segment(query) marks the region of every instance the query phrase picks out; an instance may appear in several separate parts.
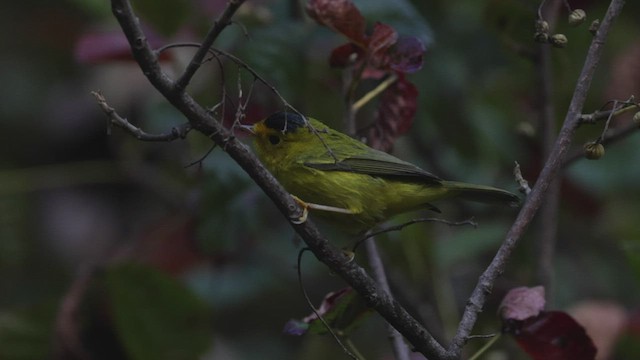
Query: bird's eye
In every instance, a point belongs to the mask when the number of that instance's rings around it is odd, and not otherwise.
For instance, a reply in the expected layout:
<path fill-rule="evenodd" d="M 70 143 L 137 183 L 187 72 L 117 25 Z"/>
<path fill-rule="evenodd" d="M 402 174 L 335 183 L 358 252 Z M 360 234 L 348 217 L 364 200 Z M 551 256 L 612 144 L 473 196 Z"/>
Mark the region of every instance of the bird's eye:
<path fill-rule="evenodd" d="M 275 145 L 279 144 L 281 140 L 280 137 L 279 137 L 275 135 L 270 135 L 268 138 L 269 142 L 274 145 Z"/>

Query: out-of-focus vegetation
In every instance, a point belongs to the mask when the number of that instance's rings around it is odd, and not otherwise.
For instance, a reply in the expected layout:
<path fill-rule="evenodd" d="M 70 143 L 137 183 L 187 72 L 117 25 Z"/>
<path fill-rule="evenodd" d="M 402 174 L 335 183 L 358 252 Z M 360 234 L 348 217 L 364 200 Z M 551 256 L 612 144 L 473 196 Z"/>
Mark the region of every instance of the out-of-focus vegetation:
<path fill-rule="evenodd" d="M 281 332 L 286 322 L 310 312 L 297 284 L 296 261 L 300 245 L 280 213 L 221 148 L 208 153 L 212 143 L 202 134 L 191 133 L 186 139 L 169 143 L 142 143 L 120 129 L 110 129 L 89 91 L 100 89 L 119 113 L 149 132 L 162 132 L 186 121 L 158 95 L 127 55 L 128 49 L 106 1 L 29 1 L 0 4 L 0 38 L 4 48 L 0 57 L 0 211 L 0 359 L 83 358 L 175 359 L 200 357 L 210 359 L 326 359 L 343 353 L 329 336 L 292 337 Z M 515 160 L 523 166 L 525 177 L 533 183 L 542 165 L 536 97 L 539 85 L 535 63 L 522 54 L 536 51 L 532 30 L 538 3 L 530 0 L 457 1 L 361 0 L 355 2 L 371 26 L 376 20 L 393 25 L 401 34 L 417 36 L 427 45 L 424 68 L 408 78 L 419 88 L 419 109 L 411 132 L 395 144 L 394 153 L 445 178 L 517 189 L 511 173 Z M 623 334 L 606 344 L 623 359 L 637 357 L 640 268 L 640 188 L 640 135 L 634 134 L 610 146 L 600 161 L 580 160 L 566 169 L 562 187 L 554 284 L 549 306 L 556 309 L 577 309 L 578 319 L 614 329 L 604 334 L 591 334 L 597 344 L 613 331 Z M 471 204 L 439 204 L 443 218 L 457 222 L 473 216 L 480 227 L 450 227 L 436 223 L 418 224 L 378 238 L 395 296 L 444 341 L 452 334 L 468 295 L 515 217 L 515 210 Z M 341 72 L 328 66 L 328 55 L 346 39 L 310 21 L 295 1 L 247 1 L 236 16 L 238 24 L 227 28 L 215 46 L 241 58 L 300 110 L 340 129 L 344 111 Z M 584 112 L 595 111 L 608 101 L 640 94 L 640 43 L 639 4 L 630 0 L 612 31 Z M 154 44 L 199 40 L 226 1 L 140 1 L 133 2 Z M 586 26 L 569 28 L 562 10 L 556 30 L 570 39 L 566 49 L 553 49 L 553 100 L 560 125 L 591 38 Z M 540 230 L 534 223 L 523 240 L 476 327 L 477 334 L 501 331 L 495 312 L 502 294 L 513 286 L 536 285 L 536 245 Z M 219 100 L 222 77 L 230 97 L 247 96 L 253 77 L 230 62 L 221 71 L 213 60 L 197 76 L 190 90 L 203 103 L 213 107 Z M 353 344 L 369 359 L 391 358 L 383 321 L 372 315 L 353 334 Z M 301 266 L 305 285 L 314 302 L 346 285 L 308 255 Z M 252 91 L 248 116 L 250 121 L 282 107 L 267 87 L 256 84 Z M 175 74 L 188 62 L 192 49 L 177 49 L 162 57 L 166 71 Z M 605 14 L 606 1 L 569 1 L 587 11 L 588 22 Z M 575 140 L 576 150 L 599 135 L 602 125 L 580 127 Z M 493 355 L 526 358 L 507 338 L 494 345 Z M 357 120 L 364 127 L 373 110 L 365 107 Z M 631 116 L 614 119 L 614 129 L 630 122 Z M 469 350 L 480 347 L 483 340 L 472 340 Z"/>

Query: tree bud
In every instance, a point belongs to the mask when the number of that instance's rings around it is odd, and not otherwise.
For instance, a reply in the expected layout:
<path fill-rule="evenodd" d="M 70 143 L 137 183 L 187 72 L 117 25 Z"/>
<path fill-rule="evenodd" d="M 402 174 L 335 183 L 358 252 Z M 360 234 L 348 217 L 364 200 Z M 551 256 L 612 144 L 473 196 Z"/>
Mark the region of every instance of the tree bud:
<path fill-rule="evenodd" d="M 567 46 L 568 41 L 567 37 L 563 34 L 554 34 L 549 38 L 549 42 L 555 47 L 559 48 L 563 48 Z"/>
<path fill-rule="evenodd" d="M 595 142 L 589 142 L 584 145 L 584 149 L 585 157 L 590 160 L 597 160 L 601 158 L 605 153 L 605 151 L 604 147 L 601 143 Z"/>
<path fill-rule="evenodd" d="M 586 19 L 586 14 L 584 10 L 582 9 L 574 9 L 570 14 L 568 18 L 568 22 L 570 26 L 574 26 L 574 27 L 578 26 L 583 23 Z"/>

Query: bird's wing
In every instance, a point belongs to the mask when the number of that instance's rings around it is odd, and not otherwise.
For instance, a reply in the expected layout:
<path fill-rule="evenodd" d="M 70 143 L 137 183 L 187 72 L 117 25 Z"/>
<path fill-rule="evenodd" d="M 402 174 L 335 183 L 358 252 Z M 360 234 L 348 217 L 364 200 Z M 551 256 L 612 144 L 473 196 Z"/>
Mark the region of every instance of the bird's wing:
<path fill-rule="evenodd" d="M 440 184 L 442 179 L 410 163 L 406 162 L 386 153 L 375 150 L 370 149 L 365 153 L 341 158 L 340 154 L 335 154 L 338 161 L 332 158 L 325 157 L 318 161 L 309 160 L 304 162 L 305 166 L 316 169 L 326 171 L 340 171 L 357 173 L 383 177 L 402 179 L 402 180 L 424 182 L 436 184 Z"/>

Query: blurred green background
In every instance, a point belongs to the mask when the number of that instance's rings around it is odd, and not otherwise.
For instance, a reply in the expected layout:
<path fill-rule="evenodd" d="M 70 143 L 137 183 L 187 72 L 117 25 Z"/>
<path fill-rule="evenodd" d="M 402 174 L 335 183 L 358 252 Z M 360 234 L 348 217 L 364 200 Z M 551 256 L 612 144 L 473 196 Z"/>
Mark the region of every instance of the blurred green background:
<path fill-rule="evenodd" d="M 296 260 L 300 245 L 284 218 L 238 166 L 218 148 L 200 162 L 212 143 L 199 133 L 171 143 L 144 143 L 118 128 L 110 129 L 89 91 L 100 90 L 121 115 L 150 132 L 162 132 L 185 121 L 147 82 L 135 63 L 126 58 L 127 49 L 106 0 L 30 1 L 0 3 L 0 80 L 0 338 L 0 359 L 86 358 L 177 359 L 322 359 L 345 356 L 329 336 L 291 336 L 281 333 L 285 322 L 311 313 L 297 284 Z M 524 54 L 536 52 L 539 46 L 532 39 L 537 2 L 528 0 L 454 1 L 355 1 L 371 26 L 376 20 L 393 25 L 401 34 L 419 36 L 428 47 L 423 69 L 409 78 L 420 89 L 419 107 L 413 129 L 395 145 L 395 154 L 445 178 L 517 189 L 511 173 L 515 160 L 522 165 L 525 177 L 533 184 L 542 164 L 536 95 L 540 87 L 535 62 Z M 640 269 L 640 165 L 640 136 L 635 134 L 610 146 L 601 161 L 580 160 L 567 169 L 562 184 L 554 284 L 549 309 L 579 309 L 597 324 L 611 324 L 627 338 L 637 340 Z M 515 210 L 470 204 L 441 204 L 442 217 L 455 222 L 474 216 L 479 228 L 451 227 L 435 223 L 417 225 L 378 238 L 395 296 L 442 340 L 450 337 L 470 291 L 502 240 L 515 215 Z M 309 20 L 297 1 L 248 1 L 235 16 L 239 24 L 227 28 L 215 46 L 237 55 L 270 82 L 295 107 L 340 129 L 343 111 L 341 72 L 328 67 L 329 52 L 346 40 Z M 610 99 L 624 100 L 640 90 L 640 4 L 629 1 L 612 31 L 584 110 L 594 112 Z M 133 1 L 153 44 L 198 40 L 227 2 L 218 0 L 142 1 Z M 605 14 L 605 1 L 570 1 L 572 6 L 586 9 L 589 21 L 581 27 L 569 28 L 562 8 L 556 31 L 568 35 L 568 48 L 552 50 L 553 95 L 559 127 L 591 39 L 587 24 Z M 475 333 L 499 332 L 501 324 L 494 314 L 501 297 L 510 287 L 537 285 L 536 248 L 541 224 L 534 223 L 521 243 L 478 323 Z M 207 107 L 219 102 L 221 80 L 232 98 L 251 89 L 252 75 L 227 62 L 222 73 L 213 61 L 202 69 L 190 90 Z M 383 320 L 373 315 L 353 335 L 353 343 L 369 359 L 392 359 Z M 314 301 L 346 285 L 311 256 L 304 257 L 302 270 L 305 285 Z M 251 121 L 281 106 L 265 86 L 254 86 L 248 116 Z M 485 358 L 525 358 L 510 339 L 502 339 Z M 189 49 L 170 52 L 162 62 L 170 75 L 179 72 L 189 59 Z M 574 144 L 576 150 L 599 135 L 603 124 L 579 128 Z M 617 354 L 630 353 L 634 341 L 616 339 Z M 630 116 L 613 120 L 613 129 L 629 123 Z M 358 120 L 365 124 L 373 109 L 365 107 Z M 469 352 L 482 345 L 483 339 L 469 343 Z"/>

